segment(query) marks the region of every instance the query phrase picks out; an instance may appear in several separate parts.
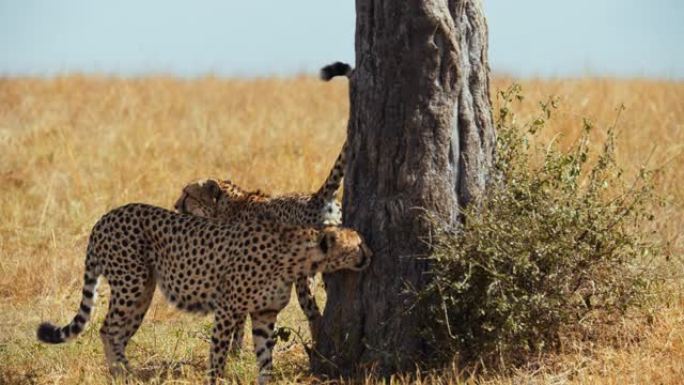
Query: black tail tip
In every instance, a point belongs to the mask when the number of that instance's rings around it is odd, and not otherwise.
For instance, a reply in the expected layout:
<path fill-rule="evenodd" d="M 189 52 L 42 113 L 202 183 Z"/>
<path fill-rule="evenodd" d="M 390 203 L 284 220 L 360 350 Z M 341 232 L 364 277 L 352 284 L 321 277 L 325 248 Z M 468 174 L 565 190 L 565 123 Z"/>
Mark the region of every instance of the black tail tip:
<path fill-rule="evenodd" d="M 320 78 L 325 81 L 328 81 L 337 76 L 349 76 L 352 70 L 352 68 L 349 64 L 341 62 L 336 62 L 331 64 L 330 64 L 323 67 L 320 72 Z"/>
<path fill-rule="evenodd" d="M 41 341 L 47 343 L 55 344 L 64 342 L 61 336 L 61 329 L 58 327 L 49 323 L 41 323 L 37 330 L 37 338 Z"/>

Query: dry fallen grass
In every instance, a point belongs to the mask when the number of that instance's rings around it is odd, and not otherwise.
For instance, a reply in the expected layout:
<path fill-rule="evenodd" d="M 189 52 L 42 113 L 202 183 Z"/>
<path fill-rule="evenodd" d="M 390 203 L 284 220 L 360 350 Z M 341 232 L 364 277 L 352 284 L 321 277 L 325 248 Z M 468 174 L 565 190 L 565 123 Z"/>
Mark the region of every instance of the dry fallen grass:
<path fill-rule="evenodd" d="M 312 191 L 323 180 L 343 142 L 347 113 L 347 89 L 344 80 L 326 84 L 310 78 L 249 80 L 147 78 L 132 80 L 71 76 L 52 79 L 0 79 L 0 284 L 0 384 L 48 384 L 109 383 L 97 330 L 105 310 L 105 298 L 100 298 L 93 322 L 76 342 L 59 346 L 45 346 L 34 340 L 35 326 L 42 320 L 64 322 L 71 318 L 79 300 L 85 244 L 91 226 L 106 210 L 128 202 L 139 201 L 170 207 L 185 183 L 202 177 L 229 177 L 247 188 L 259 188 L 269 192 Z M 631 80 L 588 79 L 560 81 L 522 81 L 526 100 L 518 110 L 522 117 L 536 111 L 535 102 L 551 94 L 561 96 L 562 108 L 546 137 L 561 134 L 560 141 L 574 140 L 585 116 L 602 126 L 612 123 L 620 103 L 627 107 L 620 120 L 619 159 L 628 171 L 644 163 L 660 168 L 658 189 L 672 204 L 660 211 L 659 231 L 671 244 L 674 273 L 683 249 L 684 195 L 684 83 Z M 670 282 L 664 305 L 654 313 L 651 325 L 634 327 L 630 335 L 609 345 L 586 343 L 550 359 L 548 364 L 507 374 L 470 377 L 455 370 L 397 382 L 515 384 L 521 383 L 598 384 L 677 384 L 684 378 L 684 300 L 681 275 Z M 158 296 L 127 352 L 141 380 L 151 383 L 198 383 L 202 378 L 208 347 L 206 337 L 211 319 L 183 314 L 168 307 Z M 306 357 L 300 344 L 280 343 L 276 357 L 277 378 L 280 383 L 307 383 Z M 255 371 L 251 355 L 230 362 L 228 371 L 237 382 L 253 382 Z M 303 318 L 294 301 L 281 316 L 281 323 L 307 334 Z M 495 79 L 493 89 L 505 87 L 511 79 Z M 106 299 L 106 284 L 99 289 Z"/>

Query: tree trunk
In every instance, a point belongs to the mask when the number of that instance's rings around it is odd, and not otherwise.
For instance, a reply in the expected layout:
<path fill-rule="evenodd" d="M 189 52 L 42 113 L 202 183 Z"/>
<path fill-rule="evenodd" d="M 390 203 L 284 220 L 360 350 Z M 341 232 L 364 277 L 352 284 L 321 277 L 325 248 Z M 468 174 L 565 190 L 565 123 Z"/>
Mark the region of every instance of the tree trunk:
<path fill-rule="evenodd" d="M 417 308 L 409 289 L 421 289 L 428 278 L 428 263 L 423 257 L 430 253 L 426 241 L 431 227 L 422 214 L 429 212 L 454 223 L 459 219 L 459 208 L 483 192 L 493 154 L 495 135 L 492 123 L 487 55 L 487 28 L 480 0 L 356 0 L 356 66 L 350 82 L 351 111 L 348 126 L 348 141 L 350 149 L 346 171 L 343 207 L 345 224 L 360 231 L 375 254 L 371 267 L 361 274 L 342 272 L 325 276 L 328 297 L 322 325 L 323 332 L 315 342 L 312 364 L 313 373 L 323 376 L 349 376 L 371 367 L 381 375 L 415 370 L 417 364 L 430 355 L 430 348 L 420 331 L 430 324 L 425 309 Z"/>

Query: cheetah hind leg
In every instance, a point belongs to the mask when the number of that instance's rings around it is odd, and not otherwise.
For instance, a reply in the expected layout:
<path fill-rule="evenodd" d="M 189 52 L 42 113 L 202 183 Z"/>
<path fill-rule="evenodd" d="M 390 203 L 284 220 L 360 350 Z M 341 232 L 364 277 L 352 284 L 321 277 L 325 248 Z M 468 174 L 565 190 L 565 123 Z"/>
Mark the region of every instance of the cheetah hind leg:
<path fill-rule="evenodd" d="M 229 350 L 232 350 L 231 344 L 237 333 L 237 326 L 244 323 L 245 314 L 240 314 L 230 306 L 224 305 L 217 308 L 214 314 L 214 321 L 209 358 L 210 363 L 209 372 L 209 385 L 216 384 L 217 379 L 223 377 L 227 357 Z"/>
<path fill-rule="evenodd" d="M 244 328 L 246 316 L 238 317 L 234 332 L 231 339 L 230 344 L 229 355 L 238 355 L 242 349 L 243 345 L 244 335 Z"/>
<path fill-rule="evenodd" d="M 112 286 L 108 312 L 100 331 L 100 336 L 103 343 L 106 358 L 110 373 L 114 376 L 119 376 L 132 371 L 125 355 L 126 346 L 139 327 L 151 303 L 155 288 L 155 282 L 151 274 L 138 278 L 139 284 L 129 288 L 128 293 L 123 295 L 121 286 Z"/>

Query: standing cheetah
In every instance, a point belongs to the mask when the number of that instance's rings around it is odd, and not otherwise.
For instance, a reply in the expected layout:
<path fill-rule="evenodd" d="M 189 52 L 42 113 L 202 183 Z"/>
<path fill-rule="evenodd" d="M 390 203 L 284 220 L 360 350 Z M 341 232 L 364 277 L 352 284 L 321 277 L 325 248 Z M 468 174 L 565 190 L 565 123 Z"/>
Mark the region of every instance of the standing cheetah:
<path fill-rule="evenodd" d="M 84 328 L 91 315 L 97 282 L 100 276 L 106 277 L 111 289 L 109 308 L 100 332 L 108 365 L 114 375 L 129 369 L 125 349 L 132 335 L 137 331 L 151 302 L 157 284 L 167 299 L 181 309 L 190 312 L 215 313 L 210 354 L 210 381 L 212 385 L 223 372 L 227 354 L 237 329 L 242 328 L 246 313 L 252 316 L 254 344 L 259 368 L 259 384 L 267 383 L 271 367 L 274 326 L 277 314 L 289 301 L 289 290 L 294 280 L 320 272 L 329 272 L 341 269 L 362 270 L 369 264 L 372 254 L 356 231 L 337 227 L 314 228 L 286 226 L 255 216 L 226 223 L 200 217 L 180 214 L 146 204 L 131 204 L 111 210 L 97 222 L 90 235 L 85 261 L 84 285 L 80 307 L 72 321 L 62 328 L 44 322 L 37 329 L 37 339 L 49 343 L 62 343 L 75 338 Z"/>

